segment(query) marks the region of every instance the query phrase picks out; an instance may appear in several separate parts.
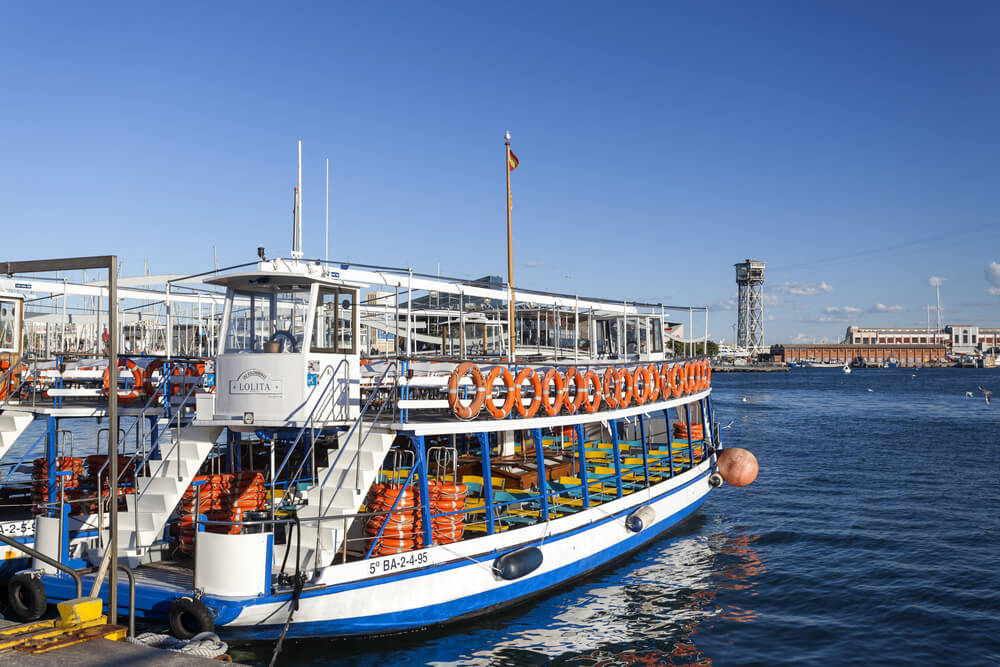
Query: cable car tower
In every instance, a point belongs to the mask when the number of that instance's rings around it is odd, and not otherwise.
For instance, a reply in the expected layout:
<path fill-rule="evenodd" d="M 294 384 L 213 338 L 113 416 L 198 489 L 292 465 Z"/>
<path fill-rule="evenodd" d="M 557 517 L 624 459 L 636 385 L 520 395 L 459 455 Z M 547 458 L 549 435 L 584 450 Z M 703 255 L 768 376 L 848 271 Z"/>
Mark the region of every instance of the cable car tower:
<path fill-rule="evenodd" d="M 763 349 L 763 290 L 765 262 L 749 259 L 736 265 L 736 281 L 739 288 L 738 295 L 738 312 L 737 345 L 747 350 L 751 359 L 756 359 L 758 355 Z"/>

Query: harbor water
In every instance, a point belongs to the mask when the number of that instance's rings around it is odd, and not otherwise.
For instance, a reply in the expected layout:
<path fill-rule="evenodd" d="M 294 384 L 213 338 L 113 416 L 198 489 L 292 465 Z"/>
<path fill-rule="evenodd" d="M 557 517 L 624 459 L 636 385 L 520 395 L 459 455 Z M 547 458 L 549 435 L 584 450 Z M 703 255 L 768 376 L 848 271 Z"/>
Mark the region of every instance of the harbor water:
<path fill-rule="evenodd" d="M 698 512 L 653 545 L 593 575 L 526 604 L 478 620 L 408 635 L 362 640 L 286 640 L 278 662 L 285 665 L 531 665 L 535 664 L 800 665 L 1000 665 L 1000 371 L 963 369 L 860 369 L 847 376 L 836 369 L 795 369 L 789 374 L 715 374 L 713 400 L 725 444 L 750 448 L 760 461 L 760 477 L 751 487 L 715 490 Z M 268 664 L 274 643 L 234 643 L 231 653 L 239 663 Z M 988 407 L 978 385 L 997 390 L 997 399 Z"/>

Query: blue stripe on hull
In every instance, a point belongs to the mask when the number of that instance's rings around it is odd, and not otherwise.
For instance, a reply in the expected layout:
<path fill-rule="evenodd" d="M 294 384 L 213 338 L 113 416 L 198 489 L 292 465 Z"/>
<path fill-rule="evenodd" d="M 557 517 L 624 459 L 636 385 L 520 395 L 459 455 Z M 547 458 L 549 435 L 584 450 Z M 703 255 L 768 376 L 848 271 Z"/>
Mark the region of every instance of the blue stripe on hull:
<path fill-rule="evenodd" d="M 490 591 L 472 595 L 445 603 L 393 613 L 347 619 L 297 623 L 293 621 L 288 632 L 288 637 L 332 637 L 400 632 L 472 617 L 500 607 L 511 605 L 587 574 L 651 542 L 695 511 L 704 502 L 707 492 L 695 501 L 659 523 L 655 531 L 643 531 L 592 555 L 540 576 Z M 273 639 L 280 635 L 284 622 L 283 617 L 278 625 L 223 626 L 216 629 L 218 633 L 226 638 Z M 220 611 L 219 621 L 224 623 L 234 619 L 239 610 L 246 606 L 245 600 L 235 604 L 213 598 L 211 605 Z"/>

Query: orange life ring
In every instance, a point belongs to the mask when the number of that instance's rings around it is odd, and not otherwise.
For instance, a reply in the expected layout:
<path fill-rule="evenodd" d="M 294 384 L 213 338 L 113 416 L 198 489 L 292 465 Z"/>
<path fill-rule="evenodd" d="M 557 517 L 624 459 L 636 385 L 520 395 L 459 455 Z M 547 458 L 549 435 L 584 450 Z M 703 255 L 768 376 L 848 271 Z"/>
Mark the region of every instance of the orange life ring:
<path fill-rule="evenodd" d="M 696 362 L 692 361 L 688 361 L 685 365 L 685 370 L 687 374 L 686 383 L 686 393 L 691 394 L 696 393 L 699 381 L 698 372 L 698 366 Z"/>
<path fill-rule="evenodd" d="M 639 366 L 634 369 L 632 376 L 633 378 L 633 384 L 635 395 L 635 400 L 637 405 L 642 405 L 646 403 L 652 393 L 651 381 L 651 377 L 647 368 L 643 366 Z M 640 378 L 642 382 L 641 392 L 639 386 Z"/>
<path fill-rule="evenodd" d="M 673 387 L 673 395 L 676 399 L 680 397 L 685 393 L 686 387 L 686 370 L 683 365 L 678 363 L 671 366 L 671 371 L 672 375 L 671 379 Z"/>
<path fill-rule="evenodd" d="M 565 384 L 566 392 L 563 406 L 569 414 L 575 414 L 587 400 L 587 386 L 584 375 L 576 367 L 568 369 L 565 375 Z M 569 386 L 572 381 L 575 388 L 575 394 L 573 400 L 570 400 L 569 390 Z"/>
<path fill-rule="evenodd" d="M 486 399 L 485 381 L 477 365 L 471 362 L 464 362 L 453 371 L 448 383 L 448 402 L 455 415 L 460 419 L 467 420 L 478 416 Z M 464 405 L 459 399 L 459 381 L 468 373 L 470 374 L 475 388 L 475 395 L 469 405 Z"/>
<path fill-rule="evenodd" d="M 659 373 L 661 391 L 663 400 L 668 400 L 671 396 L 673 390 L 671 366 L 665 363 L 660 366 Z"/>
<path fill-rule="evenodd" d="M 514 389 L 514 379 L 512 374 L 506 366 L 495 366 L 488 375 L 486 381 L 486 393 L 485 406 L 492 417 L 499 419 L 504 419 L 509 415 L 514 405 L 517 395 Z M 499 376 L 501 378 L 506 388 L 506 398 L 501 407 L 497 407 L 493 398 L 493 387 L 494 383 Z"/>
<path fill-rule="evenodd" d="M 125 369 L 131 372 L 133 377 L 133 387 L 131 391 L 124 393 L 118 390 L 118 399 L 120 403 L 129 403 L 137 399 L 142 395 L 144 387 L 144 379 L 142 370 L 132 359 L 119 358 L 117 365 L 119 369 Z M 110 368 L 107 368 L 104 373 L 103 380 L 103 386 L 106 393 L 110 391 Z"/>
<path fill-rule="evenodd" d="M 710 388 L 711 384 L 711 379 L 712 369 L 710 360 L 706 359 L 704 362 L 703 384 L 703 388 L 706 389 Z"/>
<path fill-rule="evenodd" d="M 604 374 L 603 389 L 604 401 L 608 408 L 613 409 L 618 406 L 618 391 L 617 386 L 620 381 L 613 367 L 608 367 Z"/>
<path fill-rule="evenodd" d="M 550 416 L 556 416 L 562 407 L 565 396 L 565 382 L 562 374 L 555 368 L 550 368 L 541 381 L 542 393 L 541 391 L 542 403 L 546 413 Z M 549 384 L 554 382 L 555 388 L 555 399 L 550 400 Z"/>
<path fill-rule="evenodd" d="M 647 402 L 654 402 L 659 398 L 661 391 L 661 378 L 658 369 L 655 364 L 650 364 L 646 369 L 650 379 L 650 390 L 647 398 Z"/>
<path fill-rule="evenodd" d="M 154 359 L 146 368 L 144 375 L 144 388 L 146 395 L 151 396 L 157 391 L 158 387 L 153 384 L 153 375 L 162 368 L 164 362 L 160 359 Z"/>
<path fill-rule="evenodd" d="M 627 369 L 622 368 L 616 372 L 616 380 L 615 389 L 619 392 L 616 396 L 619 408 L 626 408 L 630 405 L 634 395 L 634 383 L 632 373 Z"/>
<path fill-rule="evenodd" d="M 514 383 L 517 396 L 514 405 L 520 417 L 530 418 L 535 415 L 541 403 L 541 382 L 534 370 L 530 368 L 525 368 L 520 371 L 516 377 Z M 521 392 L 523 384 L 526 379 L 531 383 L 534 395 L 527 407 L 524 406 Z"/>
<path fill-rule="evenodd" d="M 587 413 L 592 414 L 599 409 L 603 398 L 602 385 L 599 375 L 594 370 L 588 370 L 584 376 L 583 385 L 580 391 L 584 397 L 583 406 Z M 588 400 L 588 392 L 592 386 L 594 390 L 592 399 Z"/>

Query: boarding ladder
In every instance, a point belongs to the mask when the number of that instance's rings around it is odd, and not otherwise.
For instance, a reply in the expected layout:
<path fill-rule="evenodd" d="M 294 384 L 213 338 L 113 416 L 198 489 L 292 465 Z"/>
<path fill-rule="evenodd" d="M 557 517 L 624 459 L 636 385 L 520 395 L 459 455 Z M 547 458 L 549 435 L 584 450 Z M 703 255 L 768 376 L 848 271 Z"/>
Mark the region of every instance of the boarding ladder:
<path fill-rule="evenodd" d="M 174 424 L 172 420 L 162 419 L 157 422 L 157 429 L 169 429 L 170 440 L 160 443 L 158 450 L 153 452 L 147 460 L 149 475 L 142 474 L 142 466 L 137 466 L 135 478 L 135 493 L 126 496 L 128 512 L 118 512 L 118 541 L 119 557 L 127 559 L 135 566 L 153 543 L 159 540 L 167 521 L 213 448 L 223 429 L 219 426 L 199 426 Z"/>
<path fill-rule="evenodd" d="M 394 369 L 394 364 L 390 364 L 375 384 L 370 396 L 353 425 L 338 437 L 338 446 L 327 450 L 329 466 L 317 468 L 316 483 L 305 492 L 306 504 L 298 508 L 301 551 L 301 567 L 305 570 L 323 567 L 330 564 L 341 547 L 353 520 L 345 518 L 357 514 L 372 484 L 376 481 L 385 458 L 395 438 L 395 432 L 378 425 L 381 409 L 372 417 L 366 413 L 389 371 Z M 288 548 L 294 548 L 290 541 Z"/>
<path fill-rule="evenodd" d="M 13 444 L 28 427 L 33 420 L 33 415 L 30 413 L 7 409 L 0 412 L 0 458 L 1 460 Z"/>

